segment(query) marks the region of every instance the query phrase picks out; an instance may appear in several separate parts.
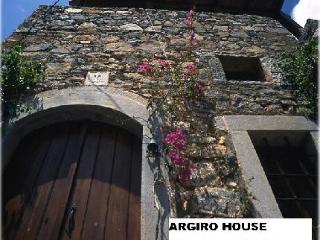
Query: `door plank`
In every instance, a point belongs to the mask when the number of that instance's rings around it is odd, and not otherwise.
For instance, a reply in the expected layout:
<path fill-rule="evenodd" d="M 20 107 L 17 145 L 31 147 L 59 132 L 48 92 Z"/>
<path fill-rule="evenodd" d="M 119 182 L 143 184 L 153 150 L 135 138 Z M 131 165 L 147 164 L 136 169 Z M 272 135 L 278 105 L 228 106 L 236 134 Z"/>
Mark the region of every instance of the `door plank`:
<path fill-rule="evenodd" d="M 60 167 L 52 192 L 41 227 L 38 237 L 38 239 L 57 240 L 59 235 L 59 231 L 61 227 L 66 208 L 69 195 L 78 163 L 80 156 L 82 146 L 86 131 L 86 127 L 84 123 L 70 123 L 69 141 L 62 161 Z"/>
<path fill-rule="evenodd" d="M 131 160 L 131 136 L 126 132 L 122 130 L 119 130 L 116 146 L 116 149 L 114 163 L 114 167 L 108 209 L 105 232 L 105 239 L 109 239 L 125 240 L 127 233 L 127 220 L 128 214 L 129 188 L 130 174 Z"/>
<path fill-rule="evenodd" d="M 4 213 L 5 239 L 40 239 L 51 240 L 64 239 L 68 240 L 73 239 L 78 240 L 97 239 L 120 240 L 128 239 L 133 240 L 140 239 L 140 219 L 141 215 L 140 204 L 141 176 L 141 141 L 126 131 L 103 124 L 90 122 L 85 134 L 84 125 L 89 123 L 79 122 L 58 124 L 40 130 L 37 136 L 34 134 L 22 142 L 22 146 L 15 155 L 21 161 L 9 171 L 5 171 L 4 203 L 3 208 L 6 212 Z M 71 236 L 66 235 L 67 217 L 68 211 L 75 203 L 76 211 L 74 217 L 74 227 Z"/>
<path fill-rule="evenodd" d="M 127 239 L 134 240 L 140 240 L 141 236 L 140 226 L 141 218 L 140 220 L 141 212 L 140 198 L 141 194 L 140 192 L 141 190 L 141 159 L 142 159 L 141 155 L 142 151 L 141 149 L 142 147 L 141 142 L 138 138 L 133 136 L 133 140 L 132 145 L 133 146 L 131 174 L 129 203 L 128 224 Z"/>
<path fill-rule="evenodd" d="M 105 220 L 107 211 L 109 195 L 110 191 L 114 155 L 116 136 L 116 131 L 110 127 L 103 126 L 102 134 L 99 146 L 99 151 L 92 181 L 92 185 L 88 202 L 84 225 L 82 232 L 82 239 L 104 239 Z"/>
<path fill-rule="evenodd" d="M 41 226 L 43 214 L 46 208 L 48 201 L 50 197 L 52 186 L 56 177 L 57 172 L 59 165 L 64 153 L 67 143 L 68 138 L 66 137 L 67 133 L 67 130 L 64 126 L 63 128 L 59 128 L 55 131 L 55 135 L 42 169 L 37 180 L 36 185 L 33 189 L 31 198 L 24 212 L 20 227 L 17 233 L 16 239 L 26 240 L 29 239 L 36 239 L 40 226 Z"/>
<path fill-rule="evenodd" d="M 39 131 L 27 137 L 20 143 L 17 151 L 4 172 L 3 182 L 4 180 L 3 191 L 3 230 L 2 234 L 4 239 L 13 239 L 16 232 L 20 225 L 20 220 L 23 213 L 24 206 L 28 201 L 32 188 L 41 168 L 44 159 L 48 151 L 51 141 L 49 131 L 45 131 L 45 134 L 40 134 Z"/>
<path fill-rule="evenodd" d="M 74 221 L 73 223 L 74 227 L 72 230 L 71 235 L 66 232 L 65 230 L 69 224 L 66 218 L 64 220 L 64 226 L 61 230 L 62 239 L 73 239 L 77 240 L 81 239 L 81 232 L 83 224 L 87 206 L 88 198 L 90 192 L 92 175 L 94 170 L 97 154 L 100 136 L 100 130 L 96 124 L 91 124 L 88 128 L 88 133 L 84 145 L 82 154 L 80 158 L 79 166 L 75 178 L 76 178 L 68 205 L 67 215 L 71 207 L 75 206 L 76 210 L 74 216 Z"/>

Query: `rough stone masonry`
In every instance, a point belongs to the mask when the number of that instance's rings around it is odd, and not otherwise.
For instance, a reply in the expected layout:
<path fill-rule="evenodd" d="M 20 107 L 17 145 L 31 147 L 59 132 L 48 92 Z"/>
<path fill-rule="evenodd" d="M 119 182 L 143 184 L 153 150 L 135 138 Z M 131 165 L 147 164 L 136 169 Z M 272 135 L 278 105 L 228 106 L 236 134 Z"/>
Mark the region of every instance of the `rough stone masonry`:
<path fill-rule="evenodd" d="M 180 216 L 209 217 L 236 217 L 249 216 L 247 195 L 228 134 L 215 128 L 214 116 L 233 114 L 278 115 L 294 115 L 297 104 L 288 84 L 277 67 L 276 61 L 279 55 L 297 44 L 296 38 L 274 18 L 252 15 L 234 15 L 226 13 L 196 12 L 195 20 L 196 37 L 199 43 L 195 53 L 199 71 L 199 80 L 206 84 L 205 101 L 196 103 L 194 107 L 194 115 L 190 121 L 181 123 L 180 127 L 190 131 L 188 137 L 192 144 L 188 154 L 196 167 L 190 183 L 186 186 L 173 181 L 177 206 L 176 214 Z M 54 7 L 46 14 L 48 6 L 40 6 L 4 43 L 5 49 L 20 41 L 25 45 L 24 55 L 31 59 L 40 60 L 46 63 L 46 78 L 37 91 L 67 88 L 88 85 L 110 86 L 148 97 L 147 88 L 150 80 L 137 73 L 137 67 L 143 59 L 165 52 L 169 60 L 178 61 L 182 51 L 188 41 L 184 21 L 186 11 L 121 8 L 86 8 Z M 266 77 L 265 81 L 228 81 L 219 60 L 220 55 L 255 57 L 260 59 L 263 71 Z"/>

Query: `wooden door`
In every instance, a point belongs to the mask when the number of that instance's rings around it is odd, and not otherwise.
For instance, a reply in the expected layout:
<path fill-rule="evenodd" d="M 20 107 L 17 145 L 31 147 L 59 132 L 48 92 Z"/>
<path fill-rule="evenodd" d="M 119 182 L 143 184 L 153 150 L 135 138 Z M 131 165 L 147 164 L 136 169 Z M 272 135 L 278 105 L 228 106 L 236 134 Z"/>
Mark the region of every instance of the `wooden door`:
<path fill-rule="evenodd" d="M 141 175 L 141 141 L 136 137 L 122 129 L 99 123 L 85 121 L 87 122 L 70 122 L 53 125 L 39 130 L 23 139 L 6 169 L 3 175 L 3 239 L 29 240 L 36 239 L 54 240 L 61 239 L 86 239 L 90 240 L 99 239 L 134 239 L 140 239 L 140 197 Z"/>

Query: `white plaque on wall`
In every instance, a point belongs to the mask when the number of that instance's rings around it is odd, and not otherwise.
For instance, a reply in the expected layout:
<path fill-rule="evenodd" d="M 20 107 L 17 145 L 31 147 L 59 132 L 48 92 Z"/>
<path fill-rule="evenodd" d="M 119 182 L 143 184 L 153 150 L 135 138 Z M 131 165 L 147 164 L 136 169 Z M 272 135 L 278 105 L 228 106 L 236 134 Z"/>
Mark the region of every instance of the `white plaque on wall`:
<path fill-rule="evenodd" d="M 104 86 L 108 85 L 109 78 L 110 74 L 110 72 L 88 72 L 88 73 L 85 80 L 85 85 L 91 85 Z"/>

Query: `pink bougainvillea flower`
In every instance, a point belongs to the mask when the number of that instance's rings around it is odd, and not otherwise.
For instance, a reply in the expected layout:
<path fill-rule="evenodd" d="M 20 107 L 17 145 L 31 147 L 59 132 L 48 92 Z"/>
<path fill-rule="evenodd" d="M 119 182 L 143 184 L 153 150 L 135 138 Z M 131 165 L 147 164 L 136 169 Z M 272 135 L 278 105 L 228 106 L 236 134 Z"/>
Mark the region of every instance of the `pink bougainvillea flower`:
<path fill-rule="evenodd" d="M 186 81 L 190 78 L 186 75 L 182 75 L 181 80 Z"/>
<path fill-rule="evenodd" d="M 190 29 L 194 26 L 193 25 L 192 19 L 188 18 L 187 17 L 184 21 L 185 25 Z"/>
<path fill-rule="evenodd" d="M 185 182 L 189 180 L 190 180 L 190 179 L 192 175 L 192 171 L 190 167 L 187 167 L 183 169 L 179 174 L 179 178 L 181 182 Z"/>
<path fill-rule="evenodd" d="M 193 75 L 195 75 L 197 71 L 197 68 L 194 63 L 187 63 L 185 67 L 187 70 L 188 74 Z"/>
<path fill-rule="evenodd" d="M 193 17 L 194 13 L 194 10 L 192 9 L 190 10 L 189 11 L 187 15 L 189 17 Z"/>
<path fill-rule="evenodd" d="M 147 60 L 144 60 L 143 64 L 139 65 L 138 68 L 138 72 L 147 74 L 152 75 L 154 73 L 154 69 L 153 68 L 149 63 Z"/>
<path fill-rule="evenodd" d="M 185 21 L 184 21 L 188 28 L 191 28 L 189 29 L 193 28 L 193 18 L 194 12 L 195 11 L 191 10 L 187 13 L 186 19 L 185 17 Z"/>
<path fill-rule="evenodd" d="M 174 131 L 170 132 L 165 136 L 164 141 L 165 144 L 170 145 L 176 148 L 177 149 L 181 149 L 185 146 L 186 142 L 184 133 L 181 129 L 177 129 Z"/>
<path fill-rule="evenodd" d="M 190 39 L 190 44 L 192 45 L 196 45 L 197 43 L 197 39 L 196 38 L 194 29 L 191 30 Z"/>
<path fill-rule="evenodd" d="M 190 44 L 193 46 L 197 45 L 198 42 L 196 38 L 191 38 L 190 40 Z"/>
<path fill-rule="evenodd" d="M 180 166 L 183 166 L 184 164 L 184 159 L 179 152 L 175 151 L 172 151 L 169 155 L 170 158 L 173 164 Z"/>
<path fill-rule="evenodd" d="M 165 69 L 167 69 L 171 67 L 171 63 L 167 60 L 158 59 L 156 62 L 159 66 Z"/>
<path fill-rule="evenodd" d="M 193 19 L 187 18 L 184 20 L 184 22 L 188 28 L 192 28 L 193 25 L 192 20 Z"/>

